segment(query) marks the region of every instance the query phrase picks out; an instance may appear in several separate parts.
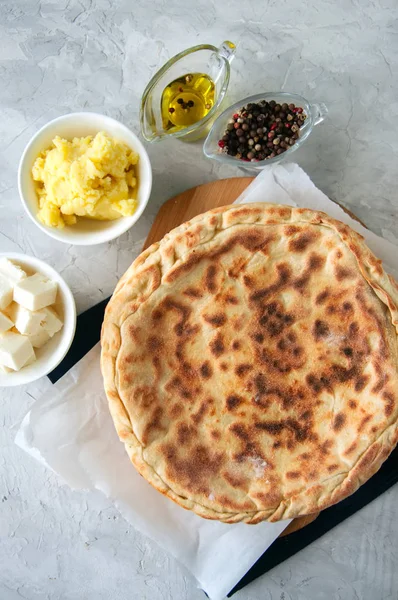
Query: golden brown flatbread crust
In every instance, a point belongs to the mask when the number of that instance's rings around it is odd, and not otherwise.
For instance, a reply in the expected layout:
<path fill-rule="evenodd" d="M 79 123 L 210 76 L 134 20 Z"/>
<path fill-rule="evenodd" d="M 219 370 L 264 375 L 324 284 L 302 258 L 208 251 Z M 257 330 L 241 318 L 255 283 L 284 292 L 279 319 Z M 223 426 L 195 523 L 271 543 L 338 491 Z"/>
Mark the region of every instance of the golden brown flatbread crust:
<path fill-rule="evenodd" d="M 153 486 L 179 504 L 204 517 L 230 523 L 272 521 L 309 514 L 344 499 L 375 473 L 397 443 L 398 287 L 364 243 L 362 237 L 346 225 L 321 212 L 268 204 L 229 205 L 206 213 L 177 228 L 142 253 L 122 277 L 106 310 L 102 333 L 102 370 L 111 413 L 118 433 L 135 467 Z"/>

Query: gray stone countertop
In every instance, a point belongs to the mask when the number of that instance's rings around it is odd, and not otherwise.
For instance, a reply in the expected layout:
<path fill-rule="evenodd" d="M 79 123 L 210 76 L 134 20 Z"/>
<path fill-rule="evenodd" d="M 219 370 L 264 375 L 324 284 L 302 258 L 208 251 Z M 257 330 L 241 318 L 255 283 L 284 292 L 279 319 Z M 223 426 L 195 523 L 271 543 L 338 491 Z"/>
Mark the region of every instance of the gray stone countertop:
<path fill-rule="evenodd" d="M 329 116 L 294 157 L 322 191 L 349 208 L 375 232 L 398 244 L 398 8 L 396 0 L 300 0 L 257 1 L 171 0 L 1 0 L 0 5 L 0 251 L 15 251 L 35 255 L 53 265 L 71 286 L 80 312 L 109 295 L 144 239 L 160 205 L 171 196 L 197 184 L 241 174 L 237 169 L 221 167 L 203 158 L 201 144 L 189 145 L 171 141 L 147 146 L 154 172 L 153 194 L 143 217 L 134 228 L 114 242 L 95 247 L 66 246 L 44 235 L 27 217 L 19 200 L 16 179 L 19 158 L 30 137 L 48 120 L 75 110 L 90 110 L 111 115 L 138 132 L 140 96 L 151 75 L 169 58 L 184 48 L 200 43 L 218 44 L 228 38 L 239 45 L 233 66 L 229 98 L 231 102 L 252 93 L 285 89 L 328 104 Z M 20 421 L 34 400 L 28 387 L 1 391 L 0 469 L 0 599 L 5 600 L 132 600 L 199 600 L 205 597 L 179 565 L 150 541 L 135 532 L 101 494 L 72 491 L 12 443 Z M 398 599 L 398 507 L 397 486 L 331 532 L 236 595 L 236 600 L 291 600 L 295 599 L 392 600 Z"/>

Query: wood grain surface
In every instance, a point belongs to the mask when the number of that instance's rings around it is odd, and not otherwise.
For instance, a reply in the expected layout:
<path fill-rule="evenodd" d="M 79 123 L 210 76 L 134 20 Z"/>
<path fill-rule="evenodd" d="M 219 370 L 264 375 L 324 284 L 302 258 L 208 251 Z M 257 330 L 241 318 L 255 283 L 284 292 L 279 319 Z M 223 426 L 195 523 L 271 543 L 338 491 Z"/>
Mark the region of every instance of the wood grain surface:
<path fill-rule="evenodd" d="M 210 209 L 227 205 L 233 203 L 252 181 L 253 177 L 235 177 L 237 178 L 223 179 L 214 181 L 191 188 L 168 200 L 161 206 L 159 210 L 144 244 L 143 251 L 153 243 L 159 241 L 167 233 L 177 226 Z M 353 218 L 359 222 L 361 222 L 352 212 L 342 206 L 342 209 Z"/>
<path fill-rule="evenodd" d="M 161 207 L 154 221 L 144 245 L 143 249 L 147 248 L 151 244 L 160 240 L 167 233 L 172 229 L 196 216 L 213 208 L 224 206 L 233 203 L 254 179 L 250 177 L 238 177 L 236 178 L 224 179 L 218 180 L 194 187 L 166 201 Z"/>

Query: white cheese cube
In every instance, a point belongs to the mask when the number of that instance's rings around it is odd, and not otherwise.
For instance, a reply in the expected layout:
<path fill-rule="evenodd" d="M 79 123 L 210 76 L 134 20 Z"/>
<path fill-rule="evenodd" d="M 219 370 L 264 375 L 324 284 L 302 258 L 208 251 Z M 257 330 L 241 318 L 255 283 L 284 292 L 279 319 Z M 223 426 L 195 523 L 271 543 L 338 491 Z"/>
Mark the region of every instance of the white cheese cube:
<path fill-rule="evenodd" d="M 0 336 L 0 364 L 7 367 L 15 370 L 19 370 L 24 366 L 34 353 L 32 345 L 28 337 L 12 332 L 7 332 Z"/>
<path fill-rule="evenodd" d="M 40 311 L 31 311 L 18 304 L 13 302 L 7 312 L 20 333 L 26 335 L 33 335 L 39 332 L 42 323 L 44 322 L 45 316 L 44 312 Z"/>
<path fill-rule="evenodd" d="M 35 351 L 33 351 L 30 357 L 23 366 L 23 368 L 24 368 L 36 361 L 36 356 L 34 352 Z M 0 371 L 7 374 L 15 371 L 12 369 L 4 365 L 0 364 Z"/>
<path fill-rule="evenodd" d="M 1 312 L 0 313 L 0 333 L 3 333 L 9 329 L 13 326 L 13 322 L 8 316 Z"/>
<path fill-rule="evenodd" d="M 40 273 L 37 273 L 32 276 L 25 278 L 14 286 L 14 301 L 26 308 L 32 311 L 36 311 L 41 309 L 54 303 L 56 299 L 57 291 L 57 283 L 49 280 Z"/>
<path fill-rule="evenodd" d="M 6 277 L 0 274 L 0 310 L 3 310 L 11 303 L 13 295 L 13 287 Z"/>
<path fill-rule="evenodd" d="M 63 324 L 59 317 L 55 311 L 55 310 L 51 308 L 45 308 L 39 311 L 45 315 L 43 325 L 44 329 L 46 330 L 50 337 L 52 337 L 62 328 Z"/>
<path fill-rule="evenodd" d="M 27 276 L 24 270 L 6 258 L 2 257 L 4 258 L 0 258 L 0 274 L 4 276 L 13 285 L 25 278 Z"/>
<path fill-rule="evenodd" d="M 36 356 L 34 350 L 33 351 L 30 357 L 26 362 L 24 365 L 24 368 L 36 361 Z"/>
<path fill-rule="evenodd" d="M 49 334 L 48 333 L 44 328 L 42 325 L 39 330 L 36 334 L 26 336 L 29 338 L 29 339 L 31 343 L 34 348 L 41 348 L 43 345 L 47 343 L 50 338 Z"/>

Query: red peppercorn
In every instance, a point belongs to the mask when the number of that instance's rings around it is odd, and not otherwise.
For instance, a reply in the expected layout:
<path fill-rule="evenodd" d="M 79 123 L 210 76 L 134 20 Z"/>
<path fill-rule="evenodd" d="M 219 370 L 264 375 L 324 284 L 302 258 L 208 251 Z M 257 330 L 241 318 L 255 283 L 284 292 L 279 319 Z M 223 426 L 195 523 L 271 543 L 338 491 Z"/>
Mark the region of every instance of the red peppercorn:
<path fill-rule="evenodd" d="M 225 146 L 225 142 L 223 140 L 219 140 L 218 142 L 218 146 L 221 148 L 224 148 Z"/>
<path fill-rule="evenodd" d="M 239 116 L 236 112 L 233 116 L 234 119 L 237 119 Z"/>
<path fill-rule="evenodd" d="M 296 113 L 301 114 L 303 112 L 303 108 L 302 107 L 298 107 L 295 112 L 298 112 Z"/>
<path fill-rule="evenodd" d="M 285 127 L 289 129 L 291 127 L 290 123 L 285 123 Z"/>
<path fill-rule="evenodd" d="M 271 131 L 275 130 L 277 127 L 278 126 L 276 122 L 272 124 L 270 128 Z"/>

